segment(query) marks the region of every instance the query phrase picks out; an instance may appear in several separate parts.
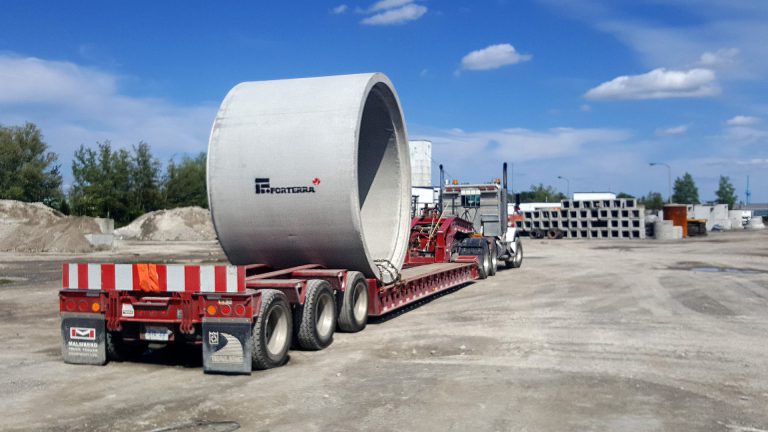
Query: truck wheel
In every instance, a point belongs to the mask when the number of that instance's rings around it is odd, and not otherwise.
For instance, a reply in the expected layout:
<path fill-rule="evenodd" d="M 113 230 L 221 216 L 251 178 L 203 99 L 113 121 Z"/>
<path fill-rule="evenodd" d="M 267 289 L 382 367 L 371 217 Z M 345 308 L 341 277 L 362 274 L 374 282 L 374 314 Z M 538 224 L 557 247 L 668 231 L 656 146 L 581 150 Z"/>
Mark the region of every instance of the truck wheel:
<path fill-rule="evenodd" d="M 368 285 L 364 276 L 359 272 L 350 271 L 347 275 L 347 288 L 342 292 L 337 293 L 338 321 L 338 330 L 345 332 L 352 333 L 361 331 L 366 327 L 368 316 Z"/>
<path fill-rule="evenodd" d="M 292 327 L 291 312 L 287 298 L 282 291 L 266 289 L 261 291 L 261 305 L 257 319 L 253 326 L 252 337 L 253 350 L 252 355 L 252 366 L 256 369 L 267 369 L 276 367 L 285 363 L 291 341 Z"/>
<path fill-rule="evenodd" d="M 105 337 L 106 347 L 107 361 L 114 361 L 121 362 L 127 359 L 129 354 L 129 350 L 119 333 L 115 332 L 107 331 Z"/>
<path fill-rule="evenodd" d="M 336 327 L 336 309 L 333 292 L 329 283 L 323 280 L 308 280 L 307 285 L 307 291 L 304 305 L 296 306 L 293 315 L 295 336 L 299 347 L 306 350 L 320 350 L 330 345 L 333 340 L 333 334 Z"/>
<path fill-rule="evenodd" d="M 517 268 L 521 267 L 523 259 L 523 249 L 522 242 L 518 236 L 515 240 L 515 254 L 512 258 L 505 261 L 507 268 Z"/>
<path fill-rule="evenodd" d="M 493 277 L 497 273 L 498 259 L 498 254 L 496 245 L 495 240 L 491 240 L 489 244 L 489 254 L 490 262 L 488 275 Z"/>
<path fill-rule="evenodd" d="M 108 361 L 113 361 L 120 362 L 139 357 L 146 349 L 148 345 L 144 342 L 140 342 L 128 343 L 124 341 L 120 332 L 107 331 L 105 335 L 106 355 Z"/>

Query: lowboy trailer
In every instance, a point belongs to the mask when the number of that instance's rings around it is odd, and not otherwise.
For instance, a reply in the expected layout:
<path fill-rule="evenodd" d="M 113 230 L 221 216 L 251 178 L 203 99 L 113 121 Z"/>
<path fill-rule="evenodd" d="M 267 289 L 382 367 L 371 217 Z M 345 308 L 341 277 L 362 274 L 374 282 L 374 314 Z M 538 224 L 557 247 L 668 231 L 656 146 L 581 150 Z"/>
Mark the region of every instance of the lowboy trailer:
<path fill-rule="evenodd" d="M 285 364 L 291 346 L 307 350 L 321 350 L 332 343 L 334 331 L 355 332 L 364 329 L 370 316 L 381 316 L 440 292 L 463 284 L 478 278 L 477 256 L 454 256 L 453 261 L 408 266 L 396 275 L 395 282 L 390 284 L 366 278 L 359 272 L 343 269 L 329 269 L 313 264 L 278 270 L 262 264 L 246 265 L 98 264 L 76 263 L 63 265 L 62 288 L 59 292 L 63 357 L 66 363 L 102 365 L 111 360 L 122 360 L 147 348 L 175 343 L 202 345 L 203 372 L 239 374 L 250 374 L 253 369 L 267 369 Z"/>

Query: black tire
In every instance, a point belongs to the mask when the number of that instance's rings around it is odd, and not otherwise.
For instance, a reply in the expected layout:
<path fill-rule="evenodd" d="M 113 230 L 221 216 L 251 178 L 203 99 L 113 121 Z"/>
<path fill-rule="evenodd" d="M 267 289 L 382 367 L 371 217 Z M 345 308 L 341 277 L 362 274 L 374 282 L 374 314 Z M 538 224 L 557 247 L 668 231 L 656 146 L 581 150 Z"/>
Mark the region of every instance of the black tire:
<path fill-rule="evenodd" d="M 253 368 L 262 370 L 280 366 L 287 361 L 288 351 L 291 344 L 292 327 L 291 310 L 286 296 L 282 291 L 266 289 L 261 291 L 261 305 L 258 316 L 252 330 L 252 364 Z"/>
<path fill-rule="evenodd" d="M 364 276 L 359 272 L 351 271 L 347 273 L 347 285 L 344 291 L 337 293 L 337 306 L 338 310 L 337 319 L 337 326 L 339 331 L 350 333 L 358 332 L 362 330 L 366 327 L 368 318 L 368 305 L 369 299 L 368 288 L 368 284 Z"/>
<path fill-rule="evenodd" d="M 130 352 L 129 348 L 123 340 L 121 335 L 116 332 L 107 331 L 105 336 L 106 352 L 107 361 L 114 361 L 121 362 L 126 360 L 129 356 Z"/>
<path fill-rule="evenodd" d="M 323 280 L 308 280 L 307 285 L 307 291 L 304 305 L 296 305 L 293 314 L 295 340 L 299 348 L 306 350 L 320 350 L 332 344 L 334 331 L 336 327 L 336 311 L 335 298 L 330 284 Z"/>
<path fill-rule="evenodd" d="M 489 244 L 489 254 L 490 262 L 488 276 L 495 276 L 497 272 L 498 264 L 498 253 L 496 244 L 495 239 L 491 238 Z"/>
<path fill-rule="evenodd" d="M 107 331 L 105 335 L 105 343 L 107 362 L 112 361 L 121 362 L 139 357 L 146 351 L 148 344 L 142 341 L 129 343 L 124 341 L 120 332 Z"/>
<path fill-rule="evenodd" d="M 515 255 L 511 258 L 505 261 L 507 268 L 517 268 L 521 267 L 523 260 L 523 248 L 522 243 L 519 237 L 515 237 Z"/>

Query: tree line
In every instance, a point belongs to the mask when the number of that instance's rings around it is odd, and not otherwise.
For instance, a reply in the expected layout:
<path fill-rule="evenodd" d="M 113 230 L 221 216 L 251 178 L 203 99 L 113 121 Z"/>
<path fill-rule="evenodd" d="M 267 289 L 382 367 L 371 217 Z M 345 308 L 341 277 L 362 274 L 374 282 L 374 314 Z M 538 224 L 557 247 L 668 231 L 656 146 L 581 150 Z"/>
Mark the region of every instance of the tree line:
<path fill-rule="evenodd" d="M 28 123 L 23 126 L 0 127 L 0 199 L 10 199 L 29 202 L 41 202 L 66 214 L 113 218 L 118 226 L 126 224 L 144 213 L 158 209 L 191 206 L 207 207 L 206 174 L 206 154 L 201 153 L 195 157 L 184 156 L 179 162 L 170 159 L 163 171 L 160 161 L 153 156 L 149 144 L 142 141 L 128 149 L 114 148 L 109 141 L 99 142 L 90 147 L 81 145 L 75 153 L 71 166 L 73 182 L 67 191 L 64 190 L 59 155 L 50 151 L 39 128 L 34 123 Z"/>
<path fill-rule="evenodd" d="M 686 172 L 682 177 L 675 178 L 671 200 L 673 203 L 684 204 L 701 204 L 698 189 L 692 175 Z M 531 185 L 530 190 L 520 193 L 522 203 L 543 202 L 558 202 L 567 198 L 565 194 L 558 191 L 553 187 L 541 183 L 537 185 Z M 720 175 L 719 186 L 715 193 L 717 204 L 728 204 L 729 208 L 733 209 L 738 199 L 733 185 L 729 177 Z M 652 191 L 645 195 L 637 198 L 638 203 L 644 205 L 646 209 L 659 210 L 663 208 L 665 201 L 661 193 Z M 620 191 L 617 195 L 618 198 L 636 198 L 635 196 Z M 515 199 L 510 196 L 510 200 Z"/>

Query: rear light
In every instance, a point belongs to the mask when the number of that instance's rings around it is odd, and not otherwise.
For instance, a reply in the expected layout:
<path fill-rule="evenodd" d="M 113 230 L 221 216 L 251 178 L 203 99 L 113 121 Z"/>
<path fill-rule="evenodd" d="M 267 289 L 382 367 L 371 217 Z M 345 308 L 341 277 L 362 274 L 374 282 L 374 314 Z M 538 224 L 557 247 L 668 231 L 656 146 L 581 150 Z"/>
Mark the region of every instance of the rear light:
<path fill-rule="evenodd" d="M 217 310 L 215 306 L 213 305 L 209 305 L 207 308 L 207 314 L 212 316 L 216 315 Z"/>
<path fill-rule="evenodd" d="M 244 306 L 240 305 L 237 305 L 235 308 L 235 314 L 239 316 L 243 316 L 245 312 L 245 310 Z"/>
<path fill-rule="evenodd" d="M 223 315 L 227 315 L 227 316 L 231 314 L 231 307 L 227 305 L 225 305 L 221 307 L 221 312 Z"/>
<path fill-rule="evenodd" d="M 87 312 L 89 309 L 88 305 L 86 301 L 81 300 L 78 304 L 78 308 L 80 312 Z"/>
<path fill-rule="evenodd" d="M 76 305 L 74 301 L 72 300 L 67 300 L 65 306 L 67 311 L 75 311 L 76 307 Z"/>
<path fill-rule="evenodd" d="M 96 313 L 100 311 L 100 304 L 98 303 L 93 303 L 91 306 L 91 310 Z"/>

